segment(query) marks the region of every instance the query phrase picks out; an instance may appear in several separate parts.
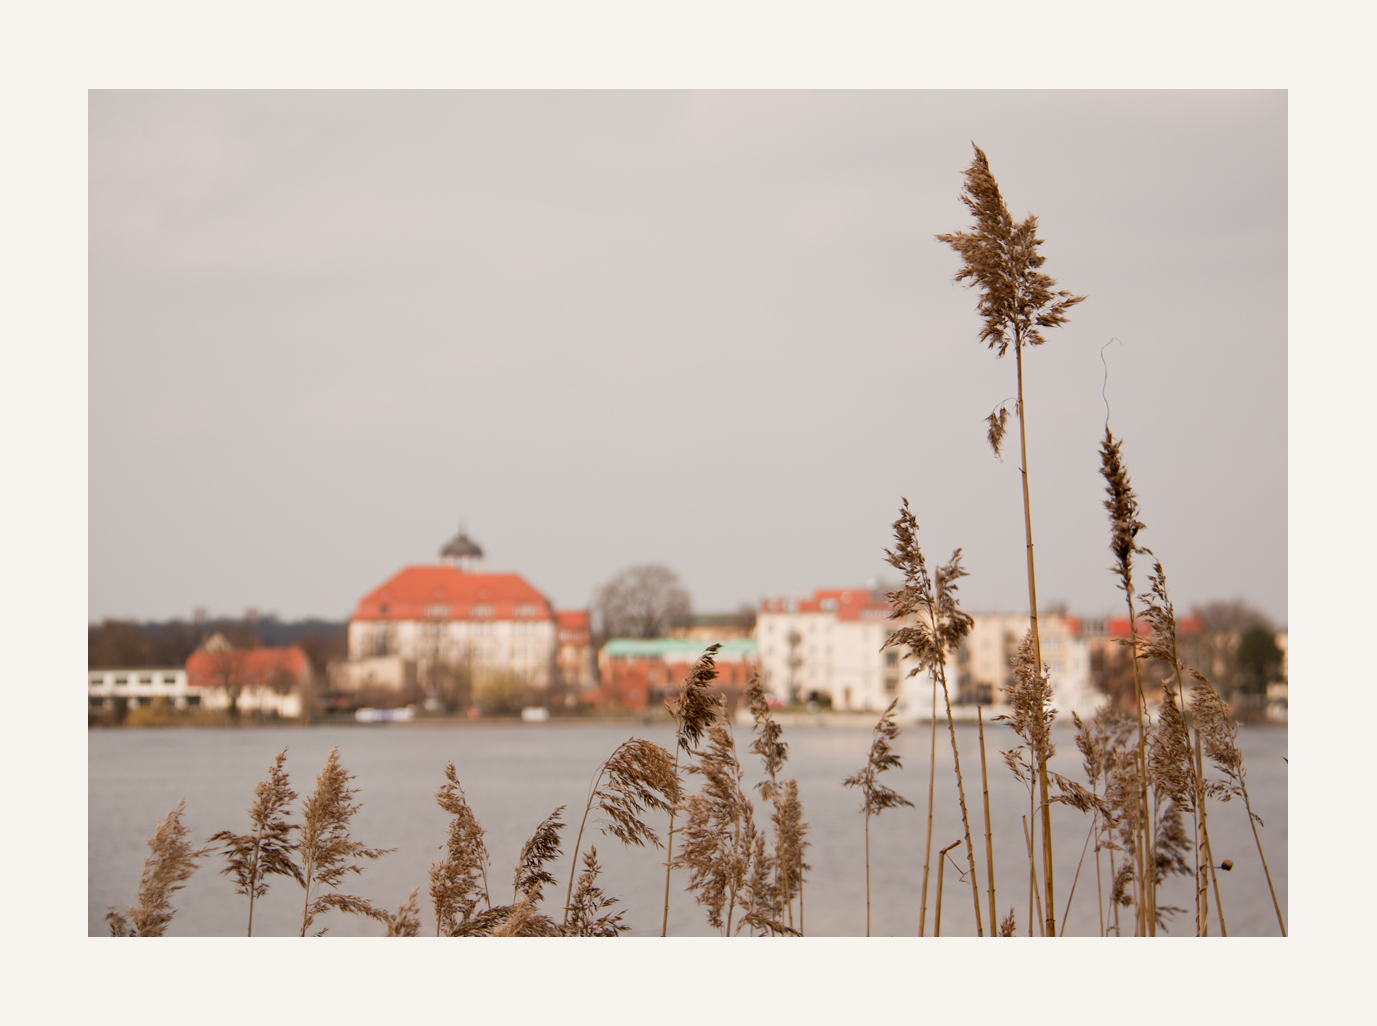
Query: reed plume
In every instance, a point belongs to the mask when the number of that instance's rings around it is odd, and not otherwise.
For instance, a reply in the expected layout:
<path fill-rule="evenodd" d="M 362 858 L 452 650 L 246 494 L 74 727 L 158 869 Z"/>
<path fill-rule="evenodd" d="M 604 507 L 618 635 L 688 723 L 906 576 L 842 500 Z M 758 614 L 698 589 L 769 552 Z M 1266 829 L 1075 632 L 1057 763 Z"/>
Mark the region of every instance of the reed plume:
<path fill-rule="evenodd" d="M 476 820 L 457 777 L 454 763 L 448 762 L 446 770 L 446 782 L 436 793 L 437 804 L 452 817 L 443 860 L 430 868 L 430 893 L 436 916 L 437 936 L 454 934 L 456 929 L 471 918 L 481 896 L 488 908 L 492 907 L 486 879 L 486 868 L 489 858 L 483 839 L 485 832 Z"/>
<path fill-rule="evenodd" d="M 949 562 L 930 576 L 917 537 L 919 527 L 905 498 L 894 526 L 896 547 L 885 552 L 886 561 L 904 573 L 904 586 L 888 595 L 892 605 L 890 619 L 906 620 L 910 624 L 891 633 L 883 648 L 906 646 L 917 664 L 909 676 L 926 669 L 934 681 L 928 823 L 920 920 L 920 936 L 925 928 L 935 773 L 936 687 L 940 685 L 943 693 L 955 767 L 978 936 L 983 936 L 977 878 L 961 769 L 945 671 L 947 652 L 955 649 L 971 629 L 972 619 L 960 610 L 957 602 L 958 580 L 967 573 L 960 565 L 961 549 L 955 550 Z"/>
<path fill-rule="evenodd" d="M 600 887 L 596 886 L 596 880 L 601 871 L 596 858 L 596 847 L 590 844 L 590 849 L 583 854 L 584 872 L 579 876 L 578 883 L 570 903 L 570 916 L 564 931 L 565 936 L 592 937 L 615 937 L 630 928 L 620 922 L 626 910 L 614 912 L 607 911 L 619 902 L 617 898 L 607 896 Z"/>
<path fill-rule="evenodd" d="M 305 804 L 299 847 L 301 862 L 301 883 L 305 891 L 301 937 L 305 936 L 317 917 L 332 908 L 351 914 L 361 914 L 386 923 L 389 914 L 363 898 L 334 892 L 320 894 L 317 888 L 334 888 L 348 874 L 361 874 L 363 866 L 360 860 L 375 860 L 395 849 L 374 849 L 352 839 L 349 832 L 349 822 L 362 806 L 352 802 L 358 791 L 347 785 L 355 778 L 338 763 L 338 746 L 334 746 L 316 782 L 316 789 Z"/>
<path fill-rule="evenodd" d="M 1246 771 L 1236 743 L 1238 729 L 1227 705 L 1201 674 L 1191 671 L 1197 680 L 1192 689 L 1192 703 L 1205 754 L 1227 779 L 1211 783 L 1207 792 L 1226 802 L 1234 795 L 1242 797 L 1283 937 L 1288 935 L 1257 828 L 1265 823 L 1252 811 L 1246 784 Z"/>
<path fill-rule="evenodd" d="M 185 804 L 183 799 L 157 826 L 154 836 L 147 841 L 151 853 L 145 863 L 138 892 L 138 904 L 127 908 L 128 920 L 110 905 L 106 917 L 112 936 L 162 937 L 176 911 L 170 901 L 172 895 L 183 887 L 197 867 L 196 860 L 210 854 L 211 849 L 193 849 L 187 841 L 189 830 L 181 822 Z"/>
<path fill-rule="evenodd" d="M 574 862 L 576 866 L 583 834 L 589 817 L 595 805 L 604 818 L 602 832 L 616 838 L 626 845 L 662 847 L 659 836 L 641 817 L 649 811 L 671 812 L 680 802 L 680 785 L 674 761 L 662 747 L 643 739 L 633 738 L 621 744 L 602 765 L 591 788 L 574 850 Z M 564 923 L 567 927 L 573 882 L 571 873 Z"/>
<path fill-rule="evenodd" d="M 302 872 L 292 856 L 298 847 L 289 840 L 296 826 L 284 818 L 285 809 L 299 796 L 290 788 L 288 775 L 283 767 L 287 749 L 283 748 L 269 768 L 268 776 L 255 786 L 255 802 L 249 810 L 252 832 L 242 835 L 227 831 L 220 831 L 208 839 L 208 844 L 222 844 L 228 864 L 220 873 L 235 877 L 237 893 L 246 895 L 249 901 L 247 935 L 252 937 L 252 924 L 255 899 L 264 896 L 268 890 L 267 877 L 271 875 L 289 876 L 302 884 Z"/>
<path fill-rule="evenodd" d="M 742 788 L 743 773 L 729 727 L 719 719 L 707 727 L 707 744 L 688 772 L 704 776 L 701 791 L 682 801 L 687 814 L 679 854 L 672 860 L 675 867 L 690 871 L 688 889 L 694 892 L 696 901 L 707 909 L 708 923 L 730 937 L 738 905 L 749 913 L 752 860 L 756 847 L 756 832 L 753 820 L 753 807 Z"/>
<path fill-rule="evenodd" d="M 1139 666 L 1132 569 L 1133 556 L 1148 552 L 1135 540 L 1145 526 L 1138 518 L 1139 507 L 1121 453 L 1121 441 L 1115 439 L 1106 422 L 1105 435 L 1101 445 L 1101 473 L 1106 482 L 1107 497 L 1103 503 L 1110 517 L 1111 533 L 1110 549 L 1114 556 L 1113 572 L 1124 595 L 1127 606 L 1139 739 L 1137 750 L 1140 765 L 1137 776 L 1139 809 L 1133 820 L 1140 834 L 1133 846 L 1136 860 L 1135 881 L 1139 891 L 1137 929 L 1141 934 L 1155 934 L 1155 873 L 1148 873 L 1148 853 L 1153 849 L 1152 820 L 1148 807 L 1148 775 L 1146 729 L 1147 713 Z"/>
<path fill-rule="evenodd" d="M 719 714 L 719 700 L 710 692 L 711 685 L 717 676 L 714 656 L 721 649 L 721 644 L 711 644 L 691 668 L 675 704 L 665 703 L 676 723 L 676 742 L 674 760 L 674 774 L 676 782 L 680 781 L 679 760 L 681 752 L 695 753 L 707 728 Z M 670 819 L 666 843 L 666 861 L 665 892 L 662 925 L 662 937 L 667 935 L 671 875 L 674 864 L 673 847 L 675 819 L 679 806 L 676 802 L 670 809 Z"/>
<path fill-rule="evenodd" d="M 1177 624 L 1160 561 L 1155 560 L 1149 590 L 1138 597 L 1144 604 L 1144 618 L 1153 630 L 1149 636 L 1138 639 L 1139 655 L 1145 660 L 1158 659 L 1171 667 L 1171 678 L 1164 683 L 1164 703 L 1149 748 L 1149 772 L 1155 788 L 1177 806 L 1191 813 L 1193 833 L 1196 927 L 1196 936 L 1204 936 L 1207 894 L 1199 885 L 1202 869 L 1199 858 L 1202 842 L 1201 802 L 1203 795 L 1194 760 L 1185 715 L 1184 675 L 1177 644 Z"/>
<path fill-rule="evenodd" d="M 983 151 L 973 144 L 976 155 L 966 172 L 962 200 L 975 219 L 974 231 L 940 234 L 936 238 L 952 247 L 963 259 L 954 281 L 967 282 L 981 291 L 977 309 L 984 321 L 980 339 L 1001 358 L 1011 345 L 1015 353 L 1017 385 L 1016 411 L 1019 423 L 1022 490 L 1025 526 L 1030 617 L 1035 663 L 1042 666 L 1031 520 L 1022 361 L 1024 347 L 1044 344 L 1042 330 L 1066 323 L 1068 311 L 1087 297 L 1056 289 L 1057 282 L 1040 269 L 1046 261 L 1039 251 L 1037 216 L 1029 214 L 1022 223 L 1013 220 Z M 1053 917 L 1053 860 L 1048 777 L 1040 770 L 1039 783 L 1043 805 L 1044 879 L 1047 915 Z M 1007 415 L 1003 408 L 989 417 L 989 439 L 997 457 Z"/>
<path fill-rule="evenodd" d="M 419 935 L 420 921 L 417 900 L 419 887 L 414 889 L 407 901 L 399 905 L 396 914 L 384 913 L 387 928 L 385 936 L 390 937 L 415 937 Z"/>
<path fill-rule="evenodd" d="M 802 860 L 808 823 L 803 822 L 796 777 L 780 783 L 777 775 L 787 758 L 788 745 L 780 740 L 783 730 L 770 714 L 767 698 L 756 672 L 748 684 L 746 698 L 754 720 L 756 739 L 749 750 L 761 756 L 768 778 L 756 785 L 765 799 L 771 802 L 775 847 L 773 856 L 767 859 L 763 854 L 755 859 L 756 872 L 763 873 L 768 865 L 774 875 L 768 880 L 752 884 L 752 895 L 767 895 L 771 921 L 760 920 L 767 932 L 802 932 L 794 930 L 792 902 L 795 895 L 801 895 L 804 873 L 809 868 Z M 786 926 L 782 931 L 769 923 Z"/>
<path fill-rule="evenodd" d="M 862 811 L 865 816 L 866 916 L 867 938 L 871 935 L 870 846 L 869 839 L 869 821 L 872 815 L 877 816 L 887 808 L 902 806 L 912 807 L 912 803 L 895 791 L 880 784 L 878 780 L 879 775 L 893 768 L 902 768 L 901 757 L 892 752 L 892 742 L 897 739 L 900 729 L 893 719 L 898 702 L 897 697 L 890 704 L 874 728 L 868 761 L 861 771 L 845 780 L 844 786 L 861 788 L 863 796 Z"/>

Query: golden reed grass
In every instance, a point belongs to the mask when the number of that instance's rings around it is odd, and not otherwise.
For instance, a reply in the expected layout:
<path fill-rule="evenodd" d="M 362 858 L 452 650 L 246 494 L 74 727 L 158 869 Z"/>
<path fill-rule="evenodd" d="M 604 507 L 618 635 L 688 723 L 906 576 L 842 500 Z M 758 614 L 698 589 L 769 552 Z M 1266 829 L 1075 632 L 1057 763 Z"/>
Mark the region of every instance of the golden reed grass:
<path fill-rule="evenodd" d="M 1040 269 L 1046 260 L 1039 252 L 1038 221 L 1031 213 L 1020 223 L 1013 220 L 984 152 L 974 145 L 975 157 L 966 172 L 962 200 L 975 219 L 973 231 L 939 234 L 936 238 L 952 247 L 963 260 L 954 280 L 979 288 L 978 310 L 984 323 L 979 338 L 1001 358 L 1012 345 L 1015 354 L 1017 390 L 1015 411 L 1018 417 L 1030 616 L 1034 658 L 1040 667 L 1041 655 L 1027 452 L 1026 411 L 1023 383 L 1023 347 L 1044 344 L 1043 329 L 1066 323 L 1068 311 L 1086 298 L 1056 288 L 1057 282 Z M 1053 860 L 1048 779 L 1044 771 L 1039 778 L 1043 817 L 1044 883 L 1046 891 L 1047 935 L 1054 936 Z M 989 419 L 989 440 L 997 456 L 1008 414 L 1002 405 Z"/>

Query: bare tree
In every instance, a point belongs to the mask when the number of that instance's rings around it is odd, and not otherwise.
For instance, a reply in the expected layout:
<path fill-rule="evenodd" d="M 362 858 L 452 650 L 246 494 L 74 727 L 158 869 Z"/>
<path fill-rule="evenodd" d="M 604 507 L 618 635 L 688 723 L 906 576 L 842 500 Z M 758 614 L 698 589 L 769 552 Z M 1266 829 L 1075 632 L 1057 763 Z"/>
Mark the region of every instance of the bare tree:
<path fill-rule="evenodd" d="M 634 565 L 621 571 L 598 590 L 593 605 L 596 617 L 599 642 L 614 637 L 652 638 L 665 636 L 670 628 L 687 622 L 691 614 L 691 603 L 689 594 L 674 571 L 662 565 Z"/>

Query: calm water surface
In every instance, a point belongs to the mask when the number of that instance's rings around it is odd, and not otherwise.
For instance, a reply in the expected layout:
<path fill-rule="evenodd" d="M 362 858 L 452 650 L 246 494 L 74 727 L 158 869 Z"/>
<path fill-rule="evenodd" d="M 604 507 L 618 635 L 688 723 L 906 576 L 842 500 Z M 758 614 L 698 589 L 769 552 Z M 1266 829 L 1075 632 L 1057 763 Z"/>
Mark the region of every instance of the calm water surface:
<path fill-rule="evenodd" d="M 447 761 L 453 761 L 493 858 L 487 873 L 494 903 L 510 901 L 514 863 L 524 841 L 556 806 L 565 805 L 564 857 L 552 867 L 560 887 L 546 891 L 546 911 L 560 918 L 572 847 L 594 772 L 619 743 L 635 735 L 673 749 L 669 725 L 531 724 L 511 723 L 90 731 L 88 934 L 106 936 L 105 907 L 132 905 L 155 825 L 183 797 L 193 842 L 224 829 L 246 832 L 254 787 L 283 746 L 294 788 L 305 797 L 335 744 L 363 803 L 351 833 L 370 847 L 396 848 L 339 888 L 393 909 L 419 886 L 423 936 L 436 927 L 428 896 L 428 871 L 446 837 L 448 817 L 433 801 Z M 797 776 L 809 830 L 804 924 L 809 935 L 852 936 L 865 934 L 865 851 L 859 793 L 840 785 L 867 760 L 871 731 L 857 727 L 790 726 L 784 730 L 790 756 L 782 776 Z M 876 935 L 918 935 L 929 749 L 928 726 L 906 728 L 895 746 L 905 765 L 881 778 L 917 806 L 891 809 L 871 821 L 872 932 Z M 1230 936 L 1280 934 L 1241 800 L 1208 807 L 1215 858 L 1235 863 L 1218 881 Z M 1028 793 L 1006 768 L 998 751 L 1018 743 L 1007 727 L 986 727 L 999 914 L 1015 909 L 1020 935 L 1027 931 L 1029 890 L 1022 818 L 1028 811 Z M 1244 726 L 1239 737 L 1254 808 L 1267 824 L 1260 831 L 1283 914 L 1287 914 L 1287 728 Z M 584 842 L 597 845 L 604 889 L 621 900 L 632 935 L 659 935 L 663 907 L 663 852 L 624 847 L 589 826 Z M 247 907 L 217 856 L 206 860 L 176 898 L 170 936 L 234 936 L 245 931 Z M 927 931 L 932 930 L 937 850 L 963 837 L 949 738 L 943 723 L 938 732 L 934 859 Z M 1054 860 L 1059 924 L 1091 823 L 1077 811 L 1060 807 L 1054 811 Z M 300 927 L 304 892 L 289 878 L 273 877 L 269 893 L 255 903 L 255 935 L 295 935 Z M 974 725 L 956 728 L 984 910 L 986 890 L 978 737 Z M 970 886 L 950 862 L 946 865 L 942 922 L 943 935 L 975 934 Z M 1068 920 L 1068 934 L 1099 935 L 1093 851 L 1081 865 Z M 686 874 L 674 874 L 669 928 L 672 935 L 713 935 L 702 909 L 684 889 Z M 1186 908 L 1168 932 L 1193 934 L 1193 900 L 1189 878 L 1172 878 L 1158 902 Z M 332 912 L 318 920 L 333 936 L 379 935 L 380 923 Z M 1055 770 L 1080 781 L 1080 760 L 1070 728 L 1057 727 Z M 761 774 L 758 758 L 746 755 L 750 730 L 737 726 L 735 733 L 751 785 Z M 964 844 L 950 852 L 964 870 Z M 768 823 L 768 812 L 757 804 L 757 824 Z"/>

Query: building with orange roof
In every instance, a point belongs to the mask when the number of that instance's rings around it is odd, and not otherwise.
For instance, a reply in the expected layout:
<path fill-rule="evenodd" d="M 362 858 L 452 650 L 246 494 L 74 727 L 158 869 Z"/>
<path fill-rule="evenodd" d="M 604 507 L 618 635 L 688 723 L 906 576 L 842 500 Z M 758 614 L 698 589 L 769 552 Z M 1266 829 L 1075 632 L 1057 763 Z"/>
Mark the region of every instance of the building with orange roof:
<path fill-rule="evenodd" d="M 223 635 L 217 633 L 191 655 L 186 662 L 186 687 L 189 693 L 200 694 L 200 707 L 211 710 L 235 707 L 242 713 L 298 718 L 303 710 L 303 692 L 308 692 L 313 683 L 310 660 L 299 646 L 242 648 L 231 645 Z"/>
<path fill-rule="evenodd" d="M 483 551 L 463 531 L 440 550 L 445 564 L 407 566 L 360 599 L 348 626 L 348 664 L 331 671 L 335 685 L 355 689 L 370 685 L 398 689 L 424 683 L 436 666 L 465 666 L 476 676 L 505 672 L 529 687 L 548 690 L 555 678 L 561 641 L 556 613 L 548 599 L 519 574 L 482 572 L 475 569 Z M 587 612 L 565 615 L 571 671 L 577 671 L 578 627 L 580 615 L 586 648 Z"/>

